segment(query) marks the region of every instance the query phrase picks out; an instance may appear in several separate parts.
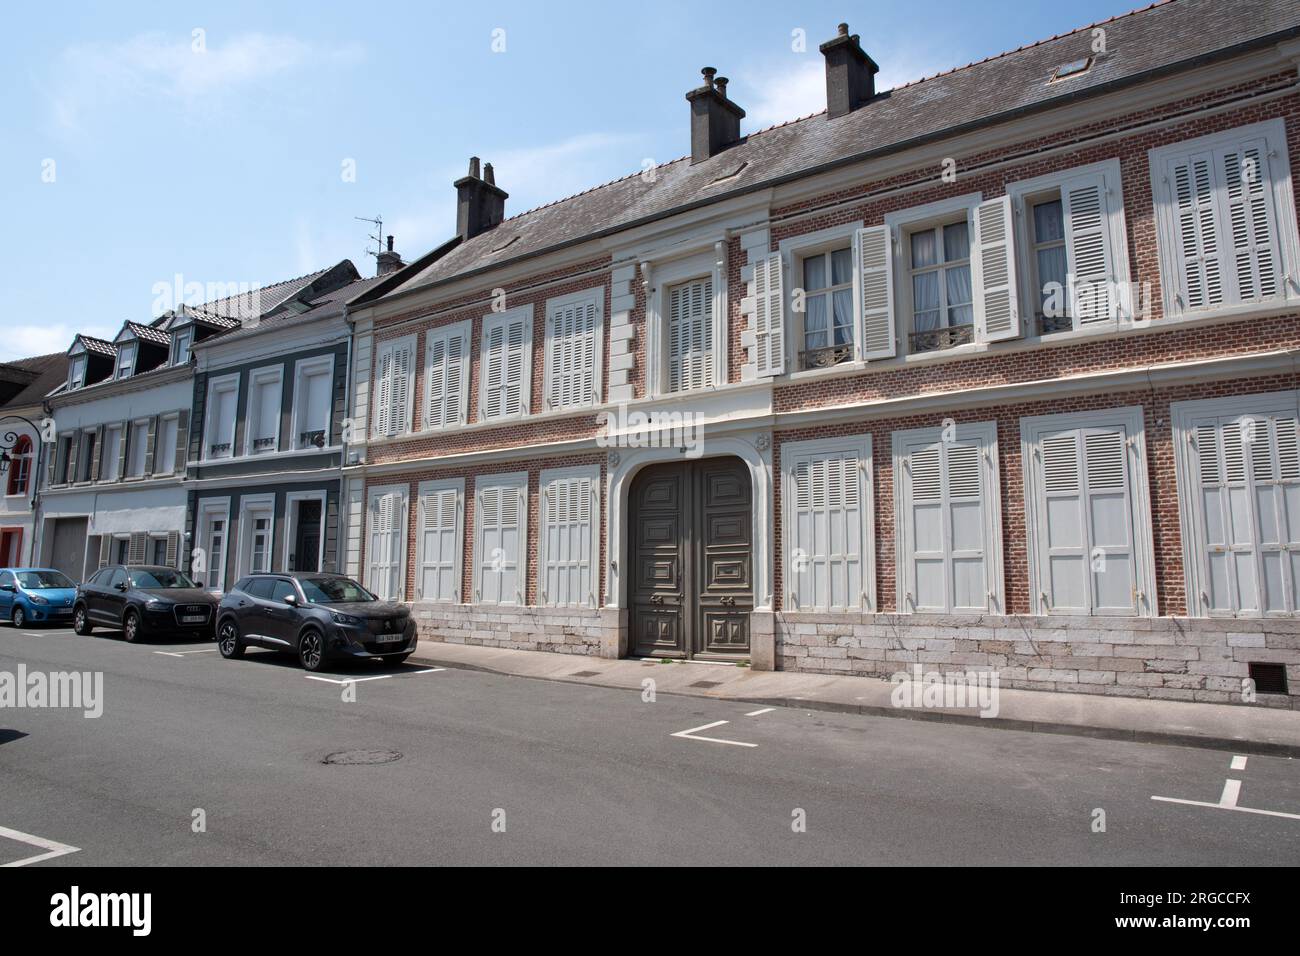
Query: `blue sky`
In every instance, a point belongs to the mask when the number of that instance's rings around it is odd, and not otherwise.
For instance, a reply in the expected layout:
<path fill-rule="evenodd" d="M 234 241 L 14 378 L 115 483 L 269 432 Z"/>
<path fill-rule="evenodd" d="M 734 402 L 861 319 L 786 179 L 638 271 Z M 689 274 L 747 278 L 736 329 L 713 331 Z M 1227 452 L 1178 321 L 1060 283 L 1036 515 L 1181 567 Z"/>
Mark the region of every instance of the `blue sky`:
<path fill-rule="evenodd" d="M 685 92 L 699 83 L 699 67 L 710 64 L 731 79 L 730 94 L 748 113 L 742 133 L 823 109 L 825 97 L 818 46 L 845 19 L 882 68 L 877 87 L 887 88 L 1131 10 L 1138 0 L 984 2 L 939 0 L 916 3 L 781 2 L 531 3 L 319 3 L 205 3 L 23 4 L 8 10 L 0 42 L 0 263 L 0 306 L 5 310 L 0 360 L 64 349 L 78 330 L 110 337 L 125 319 L 148 320 L 157 308 L 159 283 L 269 283 L 351 258 L 364 275 L 374 273 L 367 225 L 352 217 L 381 215 L 408 260 L 449 237 L 454 229 L 454 178 L 464 174 L 470 154 L 493 163 L 511 215 L 690 152 Z M 806 31 L 806 51 L 795 51 L 795 30 Z"/>

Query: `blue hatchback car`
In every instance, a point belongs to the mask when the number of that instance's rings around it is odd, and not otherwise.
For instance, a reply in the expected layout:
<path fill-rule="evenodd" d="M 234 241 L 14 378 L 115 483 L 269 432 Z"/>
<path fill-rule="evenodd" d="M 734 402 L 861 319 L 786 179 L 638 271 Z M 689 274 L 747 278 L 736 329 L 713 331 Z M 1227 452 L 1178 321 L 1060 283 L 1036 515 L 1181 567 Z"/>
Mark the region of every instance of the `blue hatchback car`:
<path fill-rule="evenodd" d="M 71 622 L 76 585 L 62 571 L 40 568 L 0 568 L 0 619 L 7 619 L 17 627 L 24 627 L 31 623 Z"/>

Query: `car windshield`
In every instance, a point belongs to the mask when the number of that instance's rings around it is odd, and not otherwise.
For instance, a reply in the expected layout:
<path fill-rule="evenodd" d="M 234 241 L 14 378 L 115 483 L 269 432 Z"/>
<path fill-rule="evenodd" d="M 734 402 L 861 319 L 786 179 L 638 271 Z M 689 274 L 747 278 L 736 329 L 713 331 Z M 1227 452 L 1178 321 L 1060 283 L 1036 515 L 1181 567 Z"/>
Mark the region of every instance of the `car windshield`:
<path fill-rule="evenodd" d="M 25 589 L 32 590 L 63 588 L 74 588 L 75 584 L 63 573 L 55 570 L 30 571 L 16 572 L 16 577 L 19 585 Z"/>
<path fill-rule="evenodd" d="M 184 573 L 171 569 L 155 568 L 157 569 L 137 570 L 130 572 L 130 580 L 133 587 L 141 589 L 188 589 L 196 587 L 195 583 Z"/>
<path fill-rule="evenodd" d="M 371 602 L 377 600 L 375 596 L 350 579 L 344 578 L 319 577 L 299 579 L 299 583 L 308 603 L 319 604 Z"/>

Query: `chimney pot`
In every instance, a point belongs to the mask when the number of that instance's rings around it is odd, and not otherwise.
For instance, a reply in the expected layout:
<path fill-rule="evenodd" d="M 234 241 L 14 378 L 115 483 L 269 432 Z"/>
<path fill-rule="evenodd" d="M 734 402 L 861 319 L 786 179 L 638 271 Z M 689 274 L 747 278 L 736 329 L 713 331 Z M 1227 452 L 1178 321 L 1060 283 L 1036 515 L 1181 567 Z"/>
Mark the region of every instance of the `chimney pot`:
<path fill-rule="evenodd" d="M 841 22 L 836 37 L 819 46 L 825 58 L 827 94 L 827 117 L 833 119 L 855 110 L 875 95 L 874 78 L 879 69 L 878 65 L 862 50 L 859 35 L 850 35 L 848 25 Z"/>
<path fill-rule="evenodd" d="M 486 163 L 484 166 L 484 181 L 489 184 L 495 185 L 494 174 L 492 163 Z"/>
<path fill-rule="evenodd" d="M 377 254 L 377 276 L 387 275 L 400 269 L 405 265 L 399 254 L 394 251 L 394 237 L 390 234 L 387 238 L 386 248 Z"/>
<path fill-rule="evenodd" d="M 469 163 L 468 176 L 478 179 L 480 176 L 480 161 L 478 157 L 471 157 Z"/>
<path fill-rule="evenodd" d="M 726 77 L 716 77 L 717 71 L 714 67 L 706 67 L 701 70 L 704 80 L 704 85 L 685 94 L 691 109 L 691 164 L 706 160 L 738 142 L 740 138 L 740 121 L 745 115 L 745 111 L 727 98 L 726 92 L 728 81 Z"/>
<path fill-rule="evenodd" d="M 391 235 L 387 235 L 387 251 L 392 252 L 394 244 L 394 237 Z"/>

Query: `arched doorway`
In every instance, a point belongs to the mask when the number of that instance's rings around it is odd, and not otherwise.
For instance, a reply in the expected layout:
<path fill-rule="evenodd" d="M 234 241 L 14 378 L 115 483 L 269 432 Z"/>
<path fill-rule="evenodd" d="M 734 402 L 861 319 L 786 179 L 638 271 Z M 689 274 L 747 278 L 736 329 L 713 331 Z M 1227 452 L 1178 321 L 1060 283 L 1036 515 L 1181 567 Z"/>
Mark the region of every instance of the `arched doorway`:
<path fill-rule="evenodd" d="M 739 458 L 727 457 L 648 465 L 635 475 L 628 498 L 630 651 L 633 656 L 716 659 L 747 657 L 750 652 L 750 614 L 753 609 L 753 502 L 749 466 Z"/>

